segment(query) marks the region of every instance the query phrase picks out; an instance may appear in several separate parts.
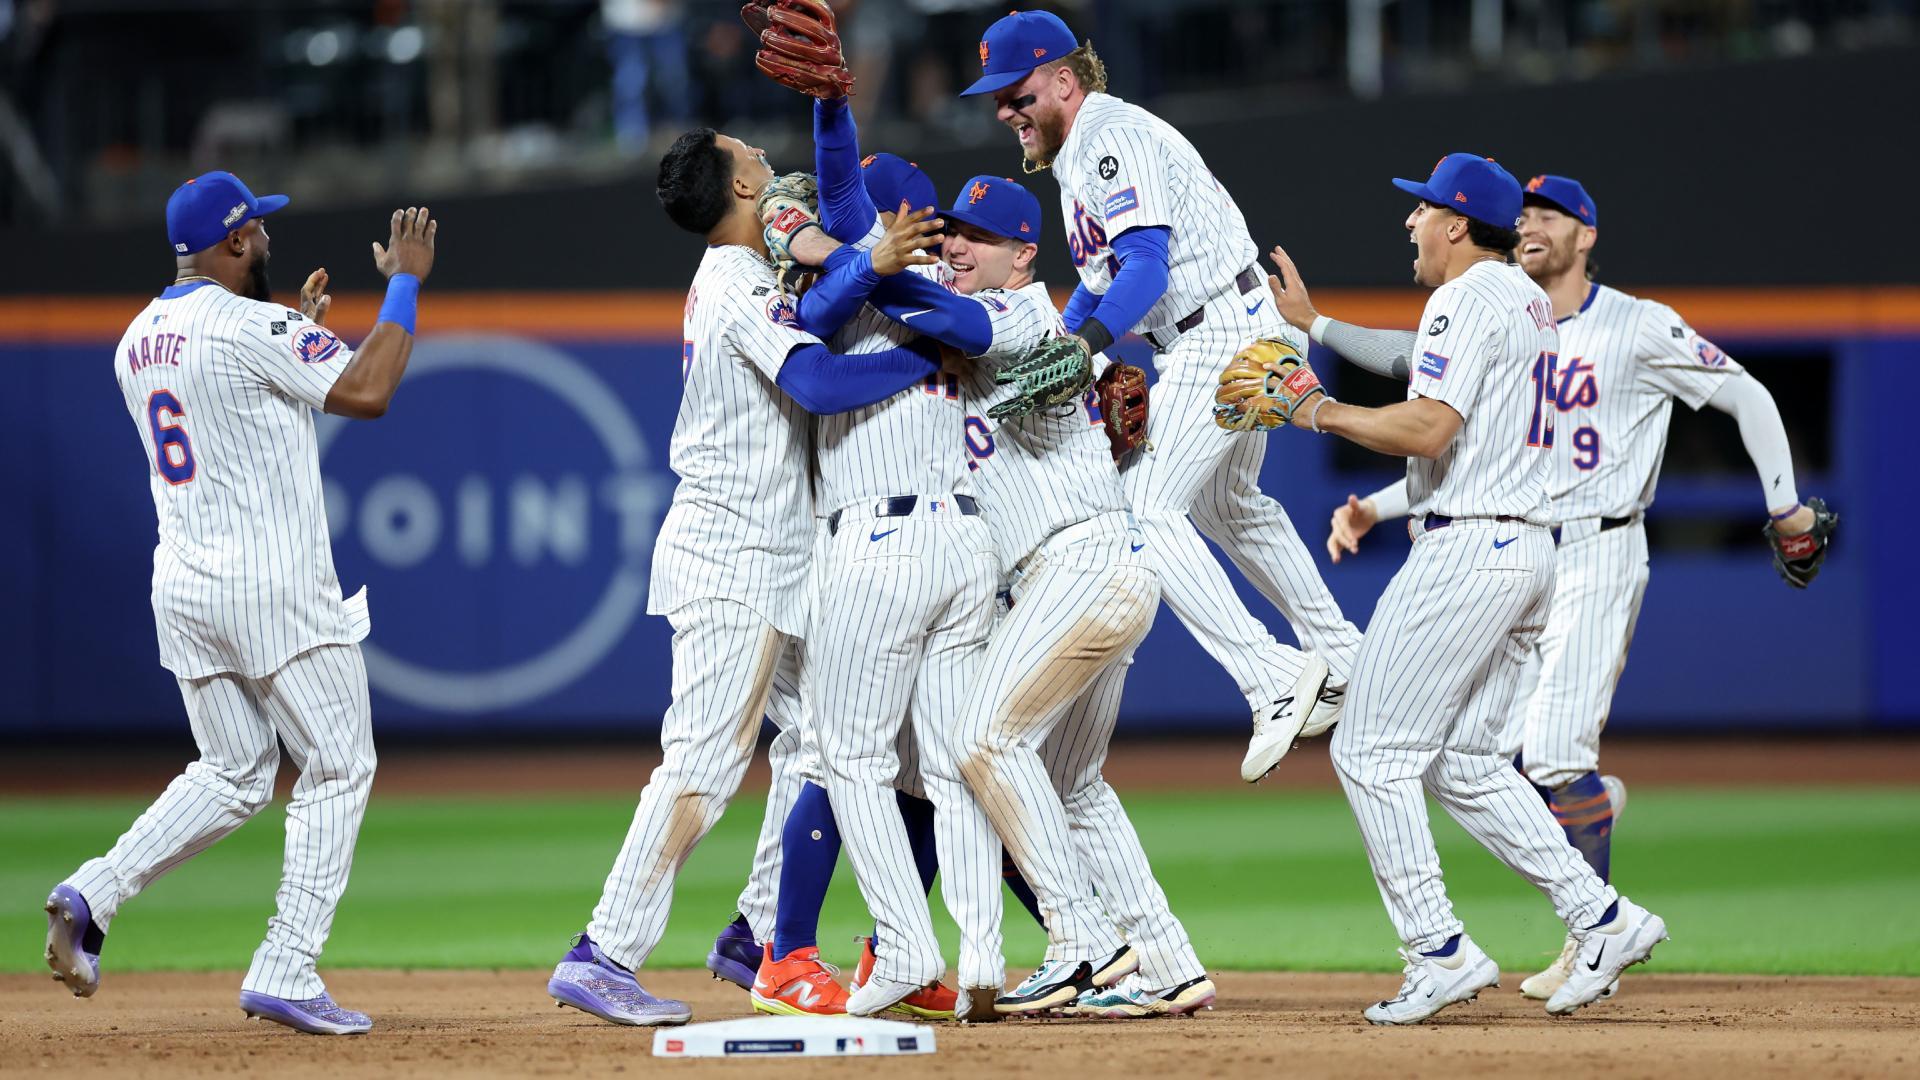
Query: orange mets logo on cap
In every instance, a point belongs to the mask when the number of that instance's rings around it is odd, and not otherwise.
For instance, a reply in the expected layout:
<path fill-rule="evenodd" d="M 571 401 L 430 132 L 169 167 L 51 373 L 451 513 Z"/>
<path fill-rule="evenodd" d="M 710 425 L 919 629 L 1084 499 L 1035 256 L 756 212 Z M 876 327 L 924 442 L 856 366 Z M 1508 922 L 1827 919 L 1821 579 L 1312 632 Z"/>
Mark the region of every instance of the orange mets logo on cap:
<path fill-rule="evenodd" d="M 989 43 L 983 40 L 979 43 L 979 55 L 983 68 L 986 66 L 989 60 Z"/>
<path fill-rule="evenodd" d="M 1039 47 L 1033 49 L 1033 55 L 1036 59 L 1043 58 L 1046 54 L 1047 50 L 1044 48 L 1037 48 Z"/>
<path fill-rule="evenodd" d="M 969 190 L 969 205 L 975 204 L 987 195 L 990 186 L 983 182 L 975 182 Z"/>
<path fill-rule="evenodd" d="M 1526 186 L 1526 190 L 1530 192 L 1537 192 L 1543 185 L 1546 179 L 1546 175 L 1536 175 L 1529 180 Z"/>
<path fill-rule="evenodd" d="M 863 158 L 860 164 L 862 168 L 870 167 L 876 159 L 877 155 L 875 154 L 870 154 Z"/>
<path fill-rule="evenodd" d="M 1457 203 L 1465 204 L 1469 201 L 1464 192 L 1456 192 L 1454 199 Z"/>

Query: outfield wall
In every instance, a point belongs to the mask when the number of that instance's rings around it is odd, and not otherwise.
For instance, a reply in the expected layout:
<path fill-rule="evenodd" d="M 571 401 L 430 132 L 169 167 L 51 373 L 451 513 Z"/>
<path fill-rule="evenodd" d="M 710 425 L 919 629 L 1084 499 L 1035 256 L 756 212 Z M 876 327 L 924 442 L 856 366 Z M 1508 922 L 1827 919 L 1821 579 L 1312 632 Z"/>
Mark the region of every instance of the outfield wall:
<path fill-rule="evenodd" d="M 424 335 L 394 411 L 376 424 L 322 419 L 322 461 L 341 577 L 348 590 L 368 585 L 374 622 L 367 648 L 381 730 L 462 735 L 476 731 L 653 729 L 668 700 L 668 626 L 643 612 L 651 543 L 674 486 L 665 453 L 679 394 L 679 294 L 598 293 L 555 295 L 431 295 L 423 304 Z M 1919 642 L 1906 555 L 1920 528 L 1904 444 L 1920 374 L 1920 288 L 1836 289 L 1784 293 L 1647 290 L 1675 305 L 1783 398 L 1819 391 L 1821 448 L 1798 452 L 1802 494 L 1823 494 L 1844 513 L 1843 540 L 1815 588 L 1794 594 L 1775 579 L 1758 533 L 1758 487 L 1749 469 L 1699 475 L 1670 460 L 1652 519 L 1699 523 L 1680 535 L 1741 531 L 1739 545 L 1655 547 L 1652 584 L 1613 720 L 1617 728 L 1920 728 L 1920 695 L 1904 666 Z M 147 595 L 154 527 L 142 455 L 151 452 L 123 410 L 111 375 L 112 344 L 139 298 L 0 300 L 0 355 L 14 403 L 0 429 L 0 458 L 16 465 L 8 487 L 28 512 L 0 541 L 0 676 L 12 692 L 0 700 L 0 733 L 137 731 L 180 722 L 173 680 L 158 667 Z M 1271 437 L 1264 479 L 1320 554 L 1330 586 L 1360 623 L 1406 549 L 1404 534 L 1386 529 L 1358 560 L 1327 567 L 1319 545 L 1330 508 L 1393 477 L 1389 463 L 1335 457 L 1333 442 L 1284 431 Z M 1122 724 L 1135 731 L 1230 730 L 1246 722 L 1236 689 L 1165 610 L 1133 668 Z M 1367 322 L 1412 325 L 1421 296 L 1385 291 L 1323 294 L 1323 308 Z M 348 295 L 336 303 L 336 322 L 356 340 L 378 304 L 375 296 Z M 1242 591 L 1283 638 L 1285 626 L 1254 592 Z M 1322 364 L 1352 394 L 1358 376 Z M 1121 350 L 1144 362 L 1144 345 L 1131 340 Z M 1738 441 L 1728 420 L 1715 437 Z"/>

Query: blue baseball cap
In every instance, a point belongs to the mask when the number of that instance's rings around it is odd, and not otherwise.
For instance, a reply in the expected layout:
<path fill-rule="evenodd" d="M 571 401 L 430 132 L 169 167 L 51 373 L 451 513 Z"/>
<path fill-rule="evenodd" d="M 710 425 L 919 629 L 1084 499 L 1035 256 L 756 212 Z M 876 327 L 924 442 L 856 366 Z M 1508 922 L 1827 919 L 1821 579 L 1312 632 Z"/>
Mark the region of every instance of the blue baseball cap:
<path fill-rule="evenodd" d="M 1492 159 L 1468 153 L 1454 153 L 1440 159 L 1426 183 L 1397 178 L 1392 183 L 1400 189 L 1482 223 L 1506 229 L 1515 228 L 1522 209 L 1522 187 L 1511 174 Z"/>
<path fill-rule="evenodd" d="M 1041 214 L 1039 200 L 1022 185 L 1011 179 L 989 175 L 981 175 L 969 179 L 956 197 L 952 208 L 942 215 L 950 223 L 956 221 L 971 225 L 1002 237 L 1037 243 L 1041 234 Z"/>
<path fill-rule="evenodd" d="M 984 74 L 959 96 L 969 96 L 994 92 L 1019 82 L 1037 67 L 1059 59 L 1079 47 L 1077 39 L 1062 19 L 1050 13 L 1014 11 L 989 27 L 978 47 Z"/>
<path fill-rule="evenodd" d="M 286 206 L 290 200 L 286 195 L 255 196 L 242 181 L 230 172 L 211 171 L 188 181 L 174 191 L 167 204 L 166 215 L 169 241 L 176 254 L 190 254 L 212 247 L 248 220 L 271 213 Z"/>
<path fill-rule="evenodd" d="M 1571 178 L 1554 175 L 1545 174 L 1535 176 L 1526 184 L 1522 202 L 1527 205 L 1543 205 L 1563 211 L 1590 227 L 1597 227 L 1597 205 L 1579 182 Z"/>
<path fill-rule="evenodd" d="M 861 163 L 864 186 L 879 212 L 896 211 L 903 200 L 913 209 L 938 206 L 937 190 L 929 177 L 915 164 L 893 154 L 875 153 L 864 158 Z"/>

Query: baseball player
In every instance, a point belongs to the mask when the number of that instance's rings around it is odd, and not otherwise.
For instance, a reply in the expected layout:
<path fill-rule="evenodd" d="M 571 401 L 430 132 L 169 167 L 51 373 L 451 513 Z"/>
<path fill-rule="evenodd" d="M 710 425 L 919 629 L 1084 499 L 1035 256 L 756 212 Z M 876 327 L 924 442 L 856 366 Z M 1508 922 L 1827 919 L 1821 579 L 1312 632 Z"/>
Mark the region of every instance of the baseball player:
<path fill-rule="evenodd" d="M 1561 351 L 1549 297 L 1508 259 L 1521 211 L 1521 186 L 1491 159 L 1452 153 L 1424 181 L 1393 181 L 1420 200 L 1405 224 L 1416 247 L 1415 281 L 1432 289 L 1405 402 L 1373 410 L 1334 402 L 1297 357 L 1268 355 L 1247 377 L 1239 359 L 1221 380 L 1223 421 L 1268 412 L 1268 420 L 1338 435 L 1381 453 L 1407 456 L 1412 552 L 1381 597 L 1358 658 L 1347 716 L 1332 737 L 1332 757 L 1360 827 L 1378 886 L 1404 946 L 1405 980 L 1399 995 L 1367 1008 L 1365 1017 L 1376 1024 L 1414 1024 L 1499 982 L 1499 967 L 1466 935 L 1446 896 L 1423 798 L 1430 793 L 1488 850 L 1550 896 L 1577 943 L 1576 965 L 1547 1003 L 1548 1013 L 1567 1014 L 1600 997 L 1627 966 L 1644 961 L 1667 933 L 1662 919 L 1618 894 L 1579 855 L 1497 746 L 1527 656 L 1541 634 L 1553 589 L 1554 551 L 1548 490 L 1555 438 L 1552 371 Z"/>
<path fill-rule="evenodd" d="M 1503 730 L 1503 749 L 1513 753 L 1575 846 L 1602 879 L 1609 879 L 1611 834 L 1625 800 L 1624 783 L 1598 773 L 1598 743 L 1634 629 L 1649 572 L 1643 515 L 1653 498 L 1675 399 L 1696 410 L 1706 405 L 1734 416 L 1761 481 L 1769 522 L 1767 529 L 1788 583 L 1802 588 L 1818 570 L 1836 519 L 1819 499 L 1799 500 L 1787 436 L 1776 405 L 1766 388 L 1663 303 L 1631 296 L 1595 282 L 1590 254 L 1597 240 L 1597 203 L 1576 179 L 1542 174 L 1526 184 L 1517 253 L 1520 266 L 1551 298 L 1561 345 L 1550 400 L 1556 421 L 1549 485 L 1556 548 L 1554 592 L 1543 633 L 1530 653 L 1515 711 Z M 1406 358 L 1417 350 L 1418 334 L 1360 331 L 1317 315 L 1302 290 L 1288 286 L 1284 315 L 1297 326 L 1311 327 L 1313 339 L 1365 351 L 1364 335 L 1378 333 L 1380 350 Z M 1378 519 L 1407 513 L 1405 482 L 1336 509 L 1329 549 L 1337 561 Z M 1520 984 L 1522 994 L 1545 1001 L 1566 982 L 1579 945 L 1571 934 L 1554 964 Z M 1804 568 L 1793 568 L 1783 548 L 1802 537 Z"/>
<path fill-rule="evenodd" d="M 1262 439 L 1221 433 L 1210 422 L 1215 377 L 1223 359 L 1258 337 L 1293 336 L 1267 300 L 1243 215 L 1183 135 L 1150 113 L 1105 93 L 1105 69 L 1089 45 L 1082 46 L 1058 16 L 1020 11 L 994 22 L 979 45 L 983 74 L 964 95 L 993 94 L 998 117 L 1017 133 L 1029 172 L 1050 167 L 1060 185 L 1067 242 L 1080 278 L 1064 320 L 1092 354 L 1134 329 L 1154 345 L 1160 378 L 1148 422 L 1149 449 L 1123 462 L 1126 492 L 1151 545 L 1167 604 L 1208 652 L 1233 675 L 1254 711 L 1254 732 L 1241 773 L 1254 782 L 1275 766 L 1300 734 L 1318 734 L 1334 722 L 1359 644 L 1359 631 L 1342 614 L 1281 505 L 1258 491 Z M 1310 657 L 1278 644 L 1241 602 L 1199 534 L 1211 536 L 1292 625 Z"/>
<path fill-rule="evenodd" d="M 289 203 L 284 195 L 257 197 L 232 173 L 210 171 L 177 188 L 167 204 L 167 227 L 177 266 L 176 280 L 134 318 L 116 349 L 114 373 L 143 445 L 158 522 L 152 595 L 162 665 L 176 676 L 200 755 L 103 855 L 82 865 L 49 896 L 46 956 L 56 979 L 82 998 L 98 990 L 103 940 L 118 909 L 162 875 L 244 824 L 271 800 L 282 742 L 300 771 L 287 812 L 287 845 L 275 914 L 243 980 L 239 1003 L 244 1012 L 314 1034 L 364 1034 L 372 1020 L 333 1002 L 315 968 L 347 880 L 375 766 L 366 671 L 358 644 L 370 628 L 364 589 L 344 599 L 330 553 L 312 411 L 367 420 L 383 416 L 405 371 L 415 331 L 418 290 L 432 268 L 437 225 L 425 207 L 393 212 L 388 244 L 373 243 L 374 264 L 390 283 L 375 327 L 356 352 L 323 325 L 331 302 L 324 268 L 308 276 L 297 311 L 273 303 L 268 283 L 269 239 L 263 218 Z"/>
<path fill-rule="evenodd" d="M 555 1000 L 616 1023 L 646 1026 L 685 1023 L 691 1016 L 686 1004 L 648 994 L 633 975 L 664 931 L 674 875 L 736 791 L 749 761 L 777 665 L 810 619 L 809 565 L 814 534 L 809 474 L 813 413 L 831 413 L 869 406 L 929 377 L 939 366 L 931 348 L 902 347 L 864 356 L 839 356 L 798 326 L 794 298 L 782 292 L 767 254 L 757 204 L 773 174 L 759 149 L 702 127 L 680 137 L 662 161 L 657 193 L 674 224 L 705 237 L 709 246 L 689 292 L 686 312 L 682 402 L 670 448 L 670 463 L 681 479 L 656 543 L 648 610 L 673 622 L 673 701 L 662 723 L 663 762 L 649 780 L 590 923 L 556 968 L 547 988 Z"/>

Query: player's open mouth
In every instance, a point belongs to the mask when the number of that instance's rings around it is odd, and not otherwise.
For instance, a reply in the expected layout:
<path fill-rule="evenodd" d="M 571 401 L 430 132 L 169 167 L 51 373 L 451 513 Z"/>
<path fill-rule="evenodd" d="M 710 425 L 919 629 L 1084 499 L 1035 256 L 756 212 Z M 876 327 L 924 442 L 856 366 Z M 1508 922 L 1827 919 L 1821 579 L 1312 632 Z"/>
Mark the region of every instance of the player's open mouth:
<path fill-rule="evenodd" d="M 1035 130 L 1032 124 L 1024 123 L 1015 124 L 1015 130 L 1019 140 L 1023 145 L 1029 143 L 1033 138 L 1035 134 Z"/>
<path fill-rule="evenodd" d="M 975 269 L 975 264 L 963 261 L 949 260 L 949 268 L 957 275 L 969 273 Z"/>
<path fill-rule="evenodd" d="M 1544 254 L 1549 250 L 1546 244 L 1538 242 L 1530 242 L 1522 245 L 1519 253 L 1523 256 L 1537 254 Z"/>

